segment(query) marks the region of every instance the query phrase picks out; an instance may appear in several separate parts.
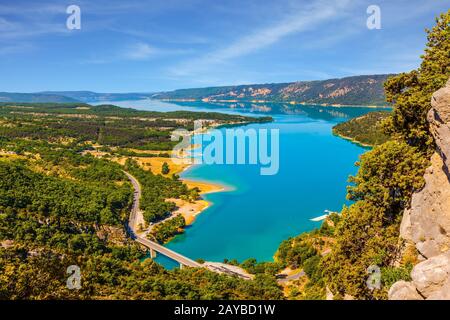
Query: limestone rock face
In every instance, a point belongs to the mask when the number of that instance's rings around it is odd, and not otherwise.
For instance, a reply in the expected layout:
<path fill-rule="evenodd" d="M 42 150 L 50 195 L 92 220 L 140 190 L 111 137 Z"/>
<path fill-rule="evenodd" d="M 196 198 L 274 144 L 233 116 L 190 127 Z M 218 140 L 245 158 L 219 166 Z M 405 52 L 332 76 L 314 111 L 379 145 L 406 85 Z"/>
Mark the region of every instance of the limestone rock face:
<path fill-rule="evenodd" d="M 450 299 L 450 158 L 450 79 L 445 87 L 435 92 L 431 102 L 432 106 L 427 118 L 430 124 L 430 130 L 434 137 L 437 149 L 431 160 L 431 165 L 424 174 L 425 184 L 423 189 L 413 194 L 410 208 L 405 210 L 400 229 L 400 234 L 402 238 L 414 244 L 419 253 L 419 260 L 423 261 L 415 265 L 411 273 L 412 282 L 399 281 L 390 288 L 389 299 Z"/>
<path fill-rule="evenodd" d="M 426 171 L 424 177 L 426 183 L 423 189 L 413 194 L 410 209 L 405 210 L 400 231 L 402 238 L 414 242 L 420 254 L 425 258 L 429 258 L 446 251 L 450 249 L 450 153 L 450 79 L 444 87 L 434 93 L 431 101 L 432 107 L 428 114 L 428 120 L 430 124 L 430 130 L 433 135 L 437 148 L 437 152 L 431 157 L 431 165 Z"/>
<path fill-rule="evenodd" d="M 430 130 L 433 135 L 439 152 L 444 162 L 447 175 L 449 174 L 450 162 L 450 79 L 444 88 L 442 88 L 434 93 L 431 102 L 433 108 L 429 111 L 427 119 L 430 124 Z"/>
<path fill-rule="evenodd" d="M 426 171 L 424 177 L 425 181 L 425 185 L 423 189 L 413 194 L 410 208 L 404 214 L 400 232 L 402 237 L 415 243 L 418 251 L 425 258 L 430 258 L 443 252 L 447 251 L 450 247 L 450 183 L 446 174 L 443 169 L 444 164 L 442 158 L 436 153 L 432 156 L 431 165 Z"/>
<path fill-rule="evenodd" d="M 412 283 L 415 287 L 423 296 L 428 298 L 442 291 L 443 286 L 450 280 L 450 251 L 423 261 L 415 266 L 411 273 Z"/>
<path fill-rule="evenodd" d="M 327 285 L 326 290 L 326 300 L 334 300 L 334 296 L 332 292 L 331 291 Z"/>
<path fill-rule="evenodd" d="M 413 284 L 409 282 L 403 281 L 399 281 L 392 285 L 388 293 L 390 301 L 391 300 L 423 300 L 423 298 L 418 292 Z"/>
<path fill-rule="evenodd" d="M 407 240 L 412 241 L 412 235 L 411 216 L 411 212 L 410 208 L 406 208 L 404 211 L 403 216 L 400 227 L 400 235 L 403 239 Z"/>
<path fill-rule="evenodd" d="M 447 279 L 447 280 L 443 285 L 440 290 L 438 290 L 434 292 L 427 297 L 428 300 L 450 300 L 450 279 Z"/>

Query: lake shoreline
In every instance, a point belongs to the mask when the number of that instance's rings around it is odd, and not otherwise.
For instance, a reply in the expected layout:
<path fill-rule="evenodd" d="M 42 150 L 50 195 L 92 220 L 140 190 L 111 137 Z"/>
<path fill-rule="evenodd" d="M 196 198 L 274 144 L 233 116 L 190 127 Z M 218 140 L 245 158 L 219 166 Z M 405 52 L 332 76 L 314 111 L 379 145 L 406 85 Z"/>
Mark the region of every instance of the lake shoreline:
<path fill-rule="evenodd" d="M 192 202 L 180 199 L 170 199 L 176 204 L 177 208 L 174 212 L 174 214 L 181 214 L 184 218 L 187 226 L 192 225 L 195 221 L 197 216 L 214 204 L 211 201 L 205 200 L 203 196 L 207 194 L 230 191 L 232 188 L 221 184 L 208 181 L 204 179 L 199 180 L 180 177 L 180 180 L 190 189 L 195 188 L 199 188 L 199 199 Z M 182 169 L 174 173 L 177 174 L 182 175 L 192 168 L 197 164 L 186 164 Z M 199 147 L 192 143 L 191 146 L 183 152 L 191 152 Z M 216 128 L 214 127 L 205 128 L 200 133 L 204 133 L 211 129 Z"/>
<path fill-rule="evenodd" d="M 333 131 L 332 133 L 337 137 L 341 138 L 357 145 L 364 148 L 372 148 L 375 146 L 367 144 L 358 141 L 353 138 L 345 136 L 345 135 L 340 134 Z"/>
<path fill-rule="evenodd" d="M 196 219 L 196 217 L 211 206 L 214 204 L 210 201 L 204 199 L 203 195 L 221 192 L 225 192 L 230 190 L 229 188 L 223 185 L 207 181 L 208 180 L 196 180 L 180 178 L 182 182 L 186 184 L 189 188 L 197 187 L 200 191 L 200 198 L 191 203 L 184 201 L 181 206 L 177 205 L 178 209 L 176 211 L 182 214 L 186 222 L 186 227 L 194 223 Z M 183 172 L 191 168 L 192 165 L 185 168 Z"/>
<path fill-rule="evenodd" d="M 194 259 L 203 259 L 207 261 L 223 261 L 223 259 L 242 261 L 252 257 L 260 261 L 273 261 L 273 256 L 282 241 L 289 237 L 293 237 L 317 227 L 317 222 L 310 221 L 313 212 L 320 212 L 326 209 L 339 210 L 346 201 L 346 189 L 348 176 L 357 172 L 354 163 L 365 150 L 355 143 L 349 143 L 331 133 L 332 126 L 352 118 L 361 116 L 373 110 L 372 108 L 326 108 L 309 106 L 305 107 L 298 106 L 299 114 L 286 113 L 283 105 L 276 104 L 268 114 L 274 120 L 263 125 L 250 123 L 248 129 L 279 129 L 282 143 L 280 150 L 280 172 L 273 176 L 261 176 L 256 168 L 236 165 L 190 165 L 190 161 L 182 166 L 178 166 L 178 172 L 182 172 L 180 179 L 185 183 L 207 182 L 217 186 L 202 194 L 203 205 L 196 208 L 189 208 L 188 227 L 165 245 L 170 249 Z M 208 112 L 237 112 L 245 116 L 261 115 L 257 110 L 253 112 L 252 106 L 245 106 L 238 109 L 191 103 L 186 105 L 160 105 L 160 101 L 144 101 L 123 103 L 128 107 L 137 107 L 143 110 L 182 110 Z M 156 173 L 161 172 L 161 163 L 147 167 Z M 170 178 L 175 169 L 169 158 L 165 158 L 170 167 L 170 173 L 164 176 Z M 199 156 L 202 152 L 199 147 L 192 151 L 193 156 Z M 176 267 L 172 262 L 160 259 L 165 266 Z M 223 186 L 230 187 L 234 191 L 221 193 Z M 194 145 L 196 141 L 184 140 Z M 208 128 L 212 129 L 226 130 L 226 128 Z M 178 156 L 188 155 L 181 152 Z"/>
<path fill-rule="evenodd" d="M 151 99 L 164 102 L 193 102 L 216 103 L 249 103 L 262 104 L 266 103 L 275 104 L 285 104 L 305 106 L 322 107 L 345 108 L 345 107 L 360 108 L 384 108 L 388 109 L 393 107 L 389 105 L 362 105 L 340 104 L 314 103 L 310 103 L 293 101 L 282 101 L 260 100 L 211 100 L 205 101 L 202 99 Z"/>

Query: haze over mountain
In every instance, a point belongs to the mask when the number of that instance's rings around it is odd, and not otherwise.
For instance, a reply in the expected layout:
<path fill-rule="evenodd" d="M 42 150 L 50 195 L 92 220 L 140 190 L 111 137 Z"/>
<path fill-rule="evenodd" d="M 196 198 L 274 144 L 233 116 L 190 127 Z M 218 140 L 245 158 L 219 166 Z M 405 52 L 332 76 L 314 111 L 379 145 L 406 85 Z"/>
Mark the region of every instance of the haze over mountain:
<path fill-rule="evenodd" d="M 57 94 L 53 94 L 47 93 L 49 94 L 39 93 L 20 93 L 0 92 L 0 102 L 16 102 L 33 103 L 56 102 L 64 103 L 67 102 L 80 102 L 76 99 L 75 99 Z"/>
<path fill-rule="evenodd" d="M 245 1 L 229 0 L 225 5 L 217 1 L 181 0 L 159 1 L 118 0 L 76 1 L 70 2 L 55 0 L 32 1 L 28 0 L 2 0 L 0 14 L 0 69 L 5 76 L 0 81 L 0 90 L 8 92 L 30 92 L 78 90 L 90 90 L 96 92 L 128 92 L 167 91 L 184 88 L 262 83 L 283 83 L 301 80 L 321 80 L 366 74 L 404 73 L 418 67 L 426 40 L 422 30 L 432 27 L 435 16 L 449 8 L 450 0 L 429 1 L 411 0 L 388 1 L 310 0 Z M 69 4 L 78 4 L 82 11 L 82 26 L 80 30 L 68 30 L 66 24 L 69 15 L 65 12 Z M 367 9 L 371 4 L 382 7 L 382 29 L 367 29 Z"/>
<path fill-rule="evenodd" d="M 182 89 L 167 92 L 151 93 L 100 93 L 89 91 L 49 91 L 34 93 L 0 93 L 0 102 L 89 102 L 149 99 L 147 98 L 170 100 L 234 101 L 288 102 L 315 104 L 358 105 L 386 105 L 383 84 L 389 75 L 363 75 L 336 79 L 282 83 L 258 84 Z"/>
<path fill-rule="evenodd" d="M 89 91 L 49 91 L 41 93 L 48 94 L 52 94 L 59 95 L 71 98 L 83 102 L 111 101 L 132 100 L 136 100 L 145 99 L 151 97 L 153 93 L 100 93 Z"/>
<path fill-rule="evenodd" d="M 61 103 L 78 102 L 84 102 L 89 103 L 103 101 L 105 101 L 139 100 L 149 98 L 154 94 L 150 93 L 100 93 L 89 91 L 44 91 L 46 92 L 26 93 L 18 93 L 0 92 L 0 102 L 11 102 L 34 103 L 38 103 L 57 102 Z"/>
<path fill-rule="evenodd" d="M 155 94 L 152 98 L 174 100 L 185 100 L 222 101 L 272 101 L 279 102 L 286 101 L 299 103 L 316 104 L 368 105 L 386 105 L 383 84 L 390 75 L 384 74 L 382 75 L 365 75 L 319 81 L 303 81 L 288 83 L 258 84 L 202 88 L 184 89 Z"/>

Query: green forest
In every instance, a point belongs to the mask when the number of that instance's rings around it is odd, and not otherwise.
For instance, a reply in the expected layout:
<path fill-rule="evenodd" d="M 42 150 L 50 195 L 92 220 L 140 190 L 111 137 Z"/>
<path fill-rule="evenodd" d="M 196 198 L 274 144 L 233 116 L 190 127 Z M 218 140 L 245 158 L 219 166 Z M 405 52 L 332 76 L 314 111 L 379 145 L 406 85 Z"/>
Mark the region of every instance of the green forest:
<path fill-rule="evenodd" d="M 375 146 L 387 142 L 390 138 L 388 134 L 386 134 L 382 125 L 384 120 L 388 118 L 391 114 L 387 111 L 379 111 L 377 112 L 371 112 L 358 118 L 354 118 L 342 123 L 337 124 L 333 128 L 333 134 L 337 135 L 363 145 L 366 146 Z"/>
<path fill-rule="evenodd" d="M 335 127 L 335 132 L 354 139 L 359 142 L 374 145 L 373 149 L 365 153 L 357 163 L 358 171 L 355 176 L 350 177 L 347 198 L 353 201 L 352 205 L 344 207 L 338 218 L 331 216 L 324 223 L 321 229 L 300 236 L 282 243 L 277 253 L 278 260 L 293 267 L 301 266 L 308 275 L 307 283 L 300 283 L 291 290 L 299 299 L 324 299 L 328 291 L 334 299 L 386 299 L 390 285 L 399 280 L 409 280 L 412 267 L 417 261 L 417 253 L 407 249 L 404 242 L 399 240 L 399 229 L 404 209 L 409 205 L 413 192 L 422 188 L 424 184 L 423 176 L 431 155 L 434 151 L 434 141 L 428 127 L 426 116 L 431 107 L 431 98 L 433 93 L 445 85 L 450 76 L 450 10 L 436 19 L 436 25 L 427 32 L 428 41 L 419 69 L 389 78 L 384 85 L 387 99 L 393 106 L 392 112 L 387 114 L 374 113 L 362 118 L 350 121 Z M 368 277 L 368 268 L 375 265 L 381 268 L 381 288 L 372 290 L 365 284 Z M 326 239 L 329 243 L 329 250 L 325 251 L 314 243 L 326 243 Z M 327 224 L 325 236 L 323 233 L 325 224 Z"/>
<path fill-rule="evenodd" d="M 94 149 L 94 144 L 100 144 L 102 150 L 115 150 L 131 157 L 137 154 L 126 149 L 131 146 L 145 150 L 166 150 L 171 143 L 168 128 L 191 128 L 195 119 L 206 119 L 221 124 L 252 121 L 271 121 L 270 117 L 262 119 L 207 113 L 176 112 L 171 114 L 135 111 L 112 106 L 94 107 L 82 104 L 2 104 L 0 110 L 0 299 L 278 299 L 283 296 L 273 276 L 261 275 L 250 281 L 211 272 L 204 269 L 188 269 L 168 271 L 147 257 L 146 252 L 126 235 L 126 227 L 133 198 L 133 189 L 123 170 L 127 170 L 137 177 L 143 189 L 141 204 L 148 222 L 162 219 L 174 208 L 174 204 L 164 200 L 170 197 L 198 197 L 198 190 L 189 190 L 177 177 L 167 178 L 156 172 L 141 169 L 131 158 L 124 165 L 111 161 L 111 155 L 99 158 L 85 152 Z M 184 222 L 184 218 L 177 217 L 159 225 L 153 236 L 159 241 L 164 242 L 173 235 Z M 82 275 L 82 285 L 80 290 L 70 290 L 66 287 L 67 269 L 69 265 L 79 265 Z"/>
<path fill-rule="evenodd" d="M 176 129 L 194 130 L 194 120 L 203 119 L 219 124 L 262 122 L 272 121 L 271 117 L 264 117 L 256 118 L 216 113 L 202 112 L 198 113 L 194 112 L 179 111 L 166 113 L 147 111 L 141 111 L 108 105 L 92 106 L 84 104 L 61 104 L 53 103 L 31 104 L 24 103 L 18 104 L 0 103 L 0 116 L 4 119 L 0 131 L 1 142 L 7 142 L 8 139 L 19 138 L 27 140 L 18 145 L 14 144 L 15 148 L 13 151 L 20 152 L 20 148 L 29 140 L 40 140 L 44 142 L 61 142 L 61 138 L 70 142 L 73 147 L 83 148 L 82 143 L 97 143 L 109 150 L 121 154 L 131 153 L 130 148 L 145 150 L 158 150 L 165 151 L 170 150 L 179 142 L 171 140 L 171 132 Z"/>
<path fill-rule="evenodd" d="M 351 204 L 327 217 L 320 228 L 282 241 L 272 262 L 258 262 L 254 259 L 225 262 L 238 265 L 256 276 L 251 280 L 215 273 L 203 268 L 189 268 L 166 270 L 147 256 L 146 252 L 125 233 L 133 198 L 133 188 L 124 172 L 129 172 L 138 179 L 142 187 L 141 208 L 148 223 L 164 220 L 176 207 L 167 198 L 195 199 L 199 190 L 190 189 L 175 175 L 170 178 L 140 167 L 131 157 L 142 151 L 154 150 L 166 155 L 175 142 L 170 140 L 170 132 L 177 127 L 192 130 L 194 120 L 205 118 L 216 125 L 273 121 L 270 117 L 256 118 L 216 113 L 172 112 L 166 113 L 141 111 L 109 105 L 93 106 L 81 103 L 1 103 L 0 111 L 0 299 L 303 299 L 324 299 L 329 296 L 334 299 L 386 299 L 389 286 L 399 279 L 409 280 L 409 273 L 416 260 L 416 253 L 405 250 L 405 244 L 399 240 L 399 229 L 404 209 L 410 204 L 412 193 L 424 186 L 423 176 L 435 147 L 426 119 L 432 94 L 444 85 L 450 76 L 450 11 L 437 18 L 435 26 L 426 32 L 428 41 L 419 69 L 389 77 L 383 85 L 387 102 L 393 106 L 391 113 L 374 113 L 336 127 L 334 133 L 374 146 L 357 161 L 358 172 L 349 178 L 347 197 Z M 185 222 L 180 215 L 157 225 L 151 236 L 162 244 L 178 233 Z M 283 288 L 277 280 L 278 273 L 286 267 L 303 271 L 304 275 Z M 67 267 L 78 265 L 82 273 L 81 290 L 67 289 Z M 381 288 L 371 289 L 366 285 L 369 266 L 378 265 L 382 271 Z M 115 155 L 129 156 L 124 164 L 112 161 Z M 105 157 L 95 157 L 87 151 L 105 150 Z"/>
<path fill-rule="evenodd" d="M 124 167 L 124 169 L 138 179 L 142 187 L 142 196 L 140 205 L 142 210 L 144 210 L 144 219 L 148 222 L 155 222 L 163 219 L 169 215 L 175 208 L 175 204 L 173 202 L 165 201 L 165 199 L 172 198 L 179 198 L 183 195 L 187 197 L 197 193 L 193 190 L 189 190 L 186 185 L 176 178 L 168 178 L 158 174 L 156 175 L 139 167 L 133 160 L 128 160 Z"/>
<path fill-rule="evenodd" d="M 310 81 L 304 81 L 285 83 L 256 84 L 186 89 L 181 89 L 173 91 L 158 93 L 153 96 L 159 99 L 178 100 L 192 99 L 197 100 L 208 99 L 212 101 L 235 101 L 246 102 L 257 100 L 262 100 L 268 102 L 286 102 L 293 101 L 301 103 L 314 104 L 334 104 L 357 105 L 386 105 L 386 101 L 383 89 L 383 84 L 389 75 L 365 75 L 361 76 L 355 76 L 338 79 L 334 79 Z M 336 94 L 340 89 L 347 91 L 343 94 Z"/>

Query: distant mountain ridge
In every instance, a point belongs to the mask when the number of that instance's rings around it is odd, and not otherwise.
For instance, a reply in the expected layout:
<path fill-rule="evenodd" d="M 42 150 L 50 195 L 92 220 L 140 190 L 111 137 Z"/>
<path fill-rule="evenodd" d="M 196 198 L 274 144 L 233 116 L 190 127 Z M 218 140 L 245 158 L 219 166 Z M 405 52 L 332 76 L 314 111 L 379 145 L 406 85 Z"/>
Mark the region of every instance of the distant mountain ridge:
<path fill-rule="evenodd" d="M 100 93 L 89 91 L 43 91 L 45 92 L 27 93 L 20 93 L 0 92 L 0 102 L 11 102 L 34 103 L 59 103 L 82 102 L 88 103 L 93 102 L 110 101 L 149 99 L 153 94 L 151 93 Z"/>
<path fill-rule="evenodd" d="M 46 94 L 51 94 L 60 95 L 74 99 L 83 102 L 89 102 L 110 101 L 133 100 L 137 100 L 150 98 L 154 94 L 150 93 L 99 93 L 91 91 L 48 91 L 39 93 Z"/>
<path fill-rule="evenodd" d="M 383 84 L 391 74 L 365 75 L 334 79 L 310 81 L 304 81 L 285 83 L 257 84 L 200 88 L 180 89 L 172 91 L 153 93 L 99 93 L 91 91 L 48 91 L 33 93 L 16 93 L 0 92 L 0 102 L 83 102 L 88 103 L 106 101 L 115 101 L 149 99 L 174 100 L 189 100 L 241 102 L 288 102 L 310 104 L 345 105 L 371 105 L 378 106 L 387 104 L 385 100 Z"/>
<path fill-rule="evenodd" d="M 49 102 L 62 103 L 79 102 L 78 100 L 70 97 L 64 96 L 58 94 L 46 93 L 20 93 L 0 92 L 0 102 L 6 102 L 39 103 L 45 103 Z"/>
<path fill-rule="evenodd" d="M 391 74 L 384 74 L 380 75 L 365 75 L 348 77 L 336 79 L 309 81 L 303 81 L 287 83 L 258 84 L 201 88 L 183 89 L 173 91 L 157 93 L 151 97 L 158 99 L 175 100 L 231 101 L 257 101 L 290 102 L 310 104 L 351 105 L 386 105 L 384 93 L 383 84 Z"/>

